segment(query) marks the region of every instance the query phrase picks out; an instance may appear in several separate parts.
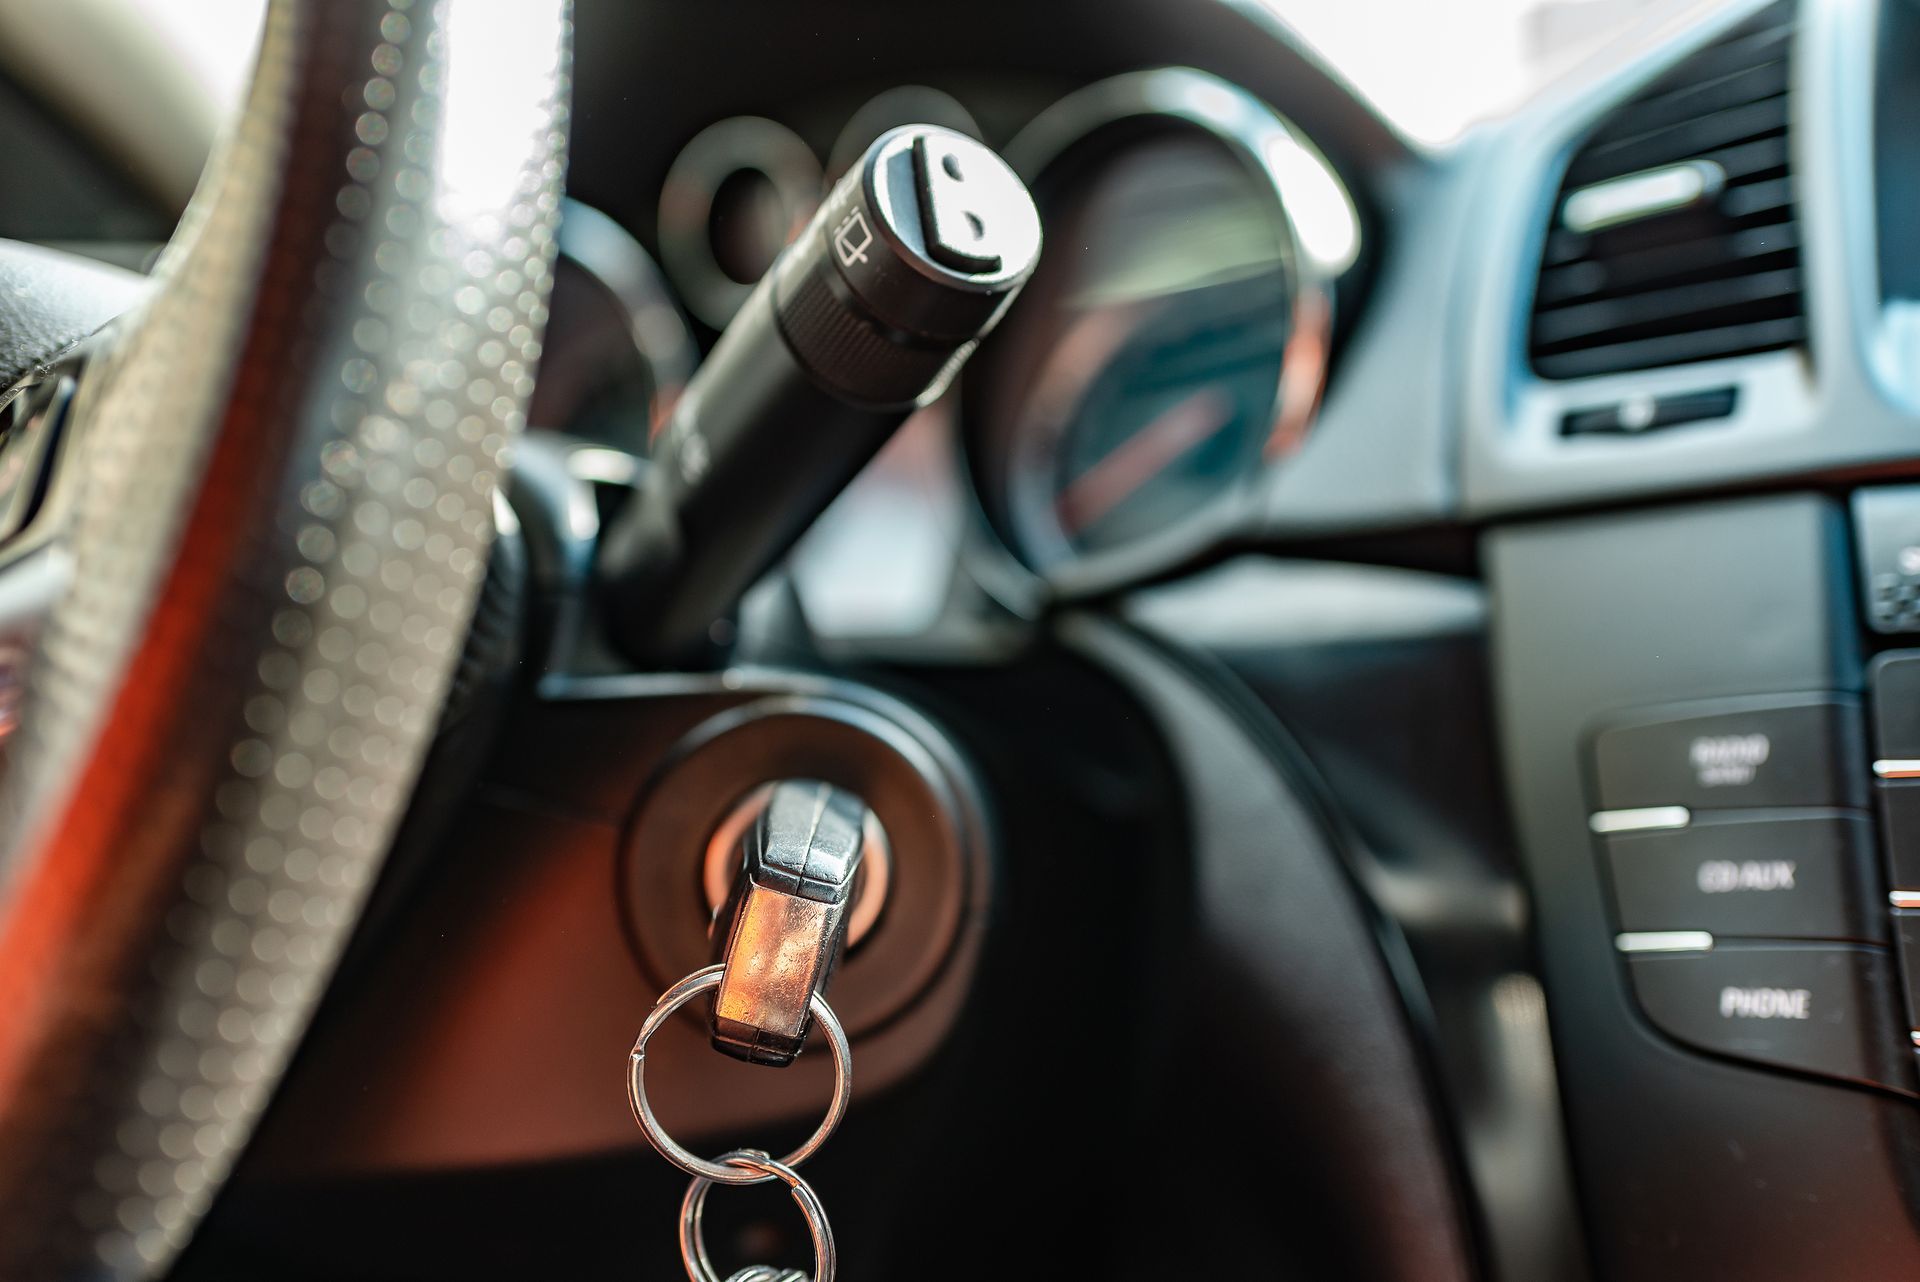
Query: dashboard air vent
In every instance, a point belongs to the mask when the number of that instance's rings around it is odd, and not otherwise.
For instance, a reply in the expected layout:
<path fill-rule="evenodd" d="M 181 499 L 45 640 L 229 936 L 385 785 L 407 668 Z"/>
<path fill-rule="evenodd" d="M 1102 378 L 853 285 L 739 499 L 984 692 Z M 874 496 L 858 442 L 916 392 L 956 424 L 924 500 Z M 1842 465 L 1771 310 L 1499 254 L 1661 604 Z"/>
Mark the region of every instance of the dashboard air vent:
<path fill-rule="evenodd" d="M 1546 378 L 1575 378 L 1748 354 L 1794 346 L 1805 338 L 1799 241 L 1789 168 L 1788 93 L 1794 5 L 1788 0 L 1766 7 L 1688 58 L 1605 117 L 1574 154 L 1554 207 L 1531 316 L 1530 356 L 1534 371 Z"/>

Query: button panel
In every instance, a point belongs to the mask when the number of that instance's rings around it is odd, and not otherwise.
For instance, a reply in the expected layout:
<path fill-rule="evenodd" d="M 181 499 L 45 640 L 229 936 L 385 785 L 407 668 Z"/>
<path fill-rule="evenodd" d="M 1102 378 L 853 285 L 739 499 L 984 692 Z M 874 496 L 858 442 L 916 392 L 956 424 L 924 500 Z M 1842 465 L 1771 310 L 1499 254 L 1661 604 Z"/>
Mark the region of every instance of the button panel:
<path fill-rule="evenodd" d="M 1594 755 L 1598 808 L 1605 811 L 1673 806 L 1697 809 L 1860 806 L 1864 803 L 1865 777 L 1859 707 L 1852 699 L 1831 695 L 1810 695 L 1753 701 L 1716 711 L 1656 718 L 1604 729 L 1595 738 Z"/>
<path fill-rule="evenodd" d="M 1780 695 L 1646 710 L 1600 729 L 1592 741 L 1593 829 L 1612 898 L 1619 949 L 1639 1006 L 1653 1025 L 1688 1046 L 1743 1060 L 1916 1093 L 1915 1027 L 1920 1027 L 1920 893 L 1913 895 L 1914 918 L 1898 919 L 1892 914 L 1868 799 L 1891 817 L 1888 830 L 1911 831 L 1911 867 L 1900 865 L 1920 892 L 1920 651 L 1909 667 L 1885 660 L 1873 670 L 1888 679 L 1871 706 L 1876 737 L 1870 746 L 1861 703 L 1845 694 Z M 1871 784 L 1893 753 L 1912 750 L 1913 782 Z M 1916 997 L 1911 1016 L 1901 1001 L 1907 990 Z M 1907 719 L 1882 710 L 1888 699 Z"/>
<path fill-rule="evenodd" d="M 1629 954 L 1628 964 L 1634 991 L 1650 1022 L 1672 1037 L 1697 1048 L 1750 1061 L 1914 1092 L 1917 1086 L 1911 1042 L 1892 1015 L 1899 1003 L 1890 959 L 1881 949 L 1813 944 L 1718 944 L 1706 951 Z"/>
<path fill-rule="evenodd" d="M 1908 1029 L 1920 1030 L 1920 652 L 1908 650 L 1880 655 L 1869 668 L 1870 706 L 1873 728 L 1875 795 L 1886 875 L 1889 881 L 1895 949 L 1902 976 Z M 1920 1048 L 1920 1031 L 1909 1034 Z"/>
<path fill-rule="evenodd" d="M 1685 827 L 1613 834 L 1603 842 L 1621 932 L 1705 931 L 1717 937 L 1733 936 L 1884 941 L 1888 935 L 1886 903 L 1878 878 L 1870 822 L 1861 814 L 1788 812 L 1759 817 L 1705 816 Z"/>

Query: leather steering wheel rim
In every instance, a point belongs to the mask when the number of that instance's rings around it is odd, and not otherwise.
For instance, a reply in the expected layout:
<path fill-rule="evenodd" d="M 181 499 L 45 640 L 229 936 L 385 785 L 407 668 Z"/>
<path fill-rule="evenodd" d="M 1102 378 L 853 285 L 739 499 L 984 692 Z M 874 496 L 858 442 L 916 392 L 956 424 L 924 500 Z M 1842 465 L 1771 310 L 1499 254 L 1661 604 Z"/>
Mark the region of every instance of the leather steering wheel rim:
<path fill-rule="evenodd" d="M 247 107 L 220 148 L 141 308 L 121 321 L 82 374 L 54 485 L 36 523 L 38 551 L 70 576 L 27 646 L 26 692 L 0 777 L 0 1276 L 155 1277 L 179 1253 L 236 1159 L 309 1019 L 398 825 L 433 732 L 485 573 L 503 454 L 522 421 L 545 317 L 564 156 L 569 23 L 566 0 L 272 0 Z"/>

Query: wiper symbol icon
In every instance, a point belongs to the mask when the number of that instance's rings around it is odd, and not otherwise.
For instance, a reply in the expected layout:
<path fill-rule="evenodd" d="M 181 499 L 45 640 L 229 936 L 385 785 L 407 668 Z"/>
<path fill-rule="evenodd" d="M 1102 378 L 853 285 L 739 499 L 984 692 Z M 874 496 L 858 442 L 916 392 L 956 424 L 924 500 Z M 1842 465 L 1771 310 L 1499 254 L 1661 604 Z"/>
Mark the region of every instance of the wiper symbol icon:
<path fill-rule="evenodd" d="M 843 266 L 850 266 L 856 261 L 867 262 L 866 251 L 873 239 L 872 233 L 861 211 L 855 209 L 835 228 L 834 243 L 839 259 Z"/>

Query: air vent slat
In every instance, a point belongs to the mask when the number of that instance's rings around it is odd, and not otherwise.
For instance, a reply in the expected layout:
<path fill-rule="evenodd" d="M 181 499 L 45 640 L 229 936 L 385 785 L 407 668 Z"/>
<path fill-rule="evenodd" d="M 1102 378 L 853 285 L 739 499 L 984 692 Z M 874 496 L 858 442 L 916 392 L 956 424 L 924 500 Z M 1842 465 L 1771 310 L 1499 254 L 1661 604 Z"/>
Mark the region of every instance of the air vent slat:
<path fill-rule="evenodd" d="M 1765 213 L 1791 209 L 1793 197 L 1791 179 L 1783 177 L 1771 181 L 1733 188 L 1724 193 L 1720 202 L 1721 209 L 1730 218 L 1742 219 Z"/>
<path fill-rule="evenodd" d="M 1530 326 L 1530 355 L 1534 371 L 1547 378 L 1584 377 L 1778 349 L 1805 341 L 1804 296 L 1788 137 L 1792 0 L 1780 0 L 1684 60 L 1600 122 L 1569 162 L 1545 240 Z M 1687 166 L 1698 195 L 1636 209 L 1634 193 L 1673 191 L 1667 166 Z M 1581 197 L 1569 226 L 1560 221 L 1570 195 L 1602 182 L 1611 185 Z"/>
<path fill-rule="evenodd" d="M 1730 181 L 1758 176 L 1773 170 L 1784 170 L 1788 162 L 1788 145 L 1784 126 L 1777 134 L 1755 141 L 1707 153 L 1704 158 L 1720 165 Z"/>
<path fill-rule="evenodd" d="M 1744 68 L 1734 73 L 1640 101 L 1617 115 L 1609 126 L 1605 140 L 1596 136 L 1596 141 L 1609 141 L 1641 135 L 1671 123 L 1675 119 L 1702 116 L 1785 95 L 1789 84 L 1783 49 L 1775 61 Z"/>
<path fill-rule="evenodd" d="M 1690 86 L 1708 84 L 1748 68 L 1782 60 L 1789 55 L 1793 30 L 1790 4 L 1784 3 L 1772 6 L 1737 26 L 1653 82 L 1626 107 L 1631 108 Z"/>
<path fill-rule="evenodd" d="M 1543 254 L 1542 275 L 1564 265 L 1597 258 L 1627 258 L 1647 251 L 1685 244 L 1696 245 L 1768 226 L 1790 226 L 1794 223 L 1790 189 L 1769 189 L 1750 196 L 1739 196 L 1734 203 L 1741 208 L 1737 218 L 1721 209 L 1647 220 L 1636 227 L 1615 230 L 1602 238 L 1592 233 L 1558 230 L 1550 234 Z"/>
<path fill-rule="evenodd" d="M 1716 235 L 1681 241 L 1638 252 L 1618 254 L 1604 260 L 1582 259 L 1543 271 L 1536 305 L 1539 309 L 1689 279 L 1700 279 L 1783 264 L 1756 261 L 1772 256 L 1783 256 L 1798 249 L 1797 229 L 1790 222 L 1753 228 L 1728 237 Z"/>
<path fill-rule="evenodd" d="M 1575 187 L 1611 177 L 1703 155 L 1711 151 L 1782 130 L 1786 124 L 1786 99 L 1778 97 L 1701 117 L 1684 120 L 1584 153 L 1569 172 L 1569 184 Z"/>
<path fill-rule="evenodd" d="M 1667 336 L 1557 354 L 1535 361 L 1543 376 L 1564 379 L 1613 373 L 1625 369 L 1638 369 L 1760 353 L 1798 345 L 1805 340 L 1805 318 L 1797 316 L 1722 328 L 1697 330 L 1681 336 Z"/>
<path fill-rule="evenodd" d="M 1801 286 L 1798 267 L 1707 282 L 1698 282 L 1674 288 L 1646 291 L 1539 313 L 1534 326 L 1534 341 L 1544 348 L 1642 326 L 1664 326 L 1676 314 L 1694 315 L 1797 297 Z"/>

